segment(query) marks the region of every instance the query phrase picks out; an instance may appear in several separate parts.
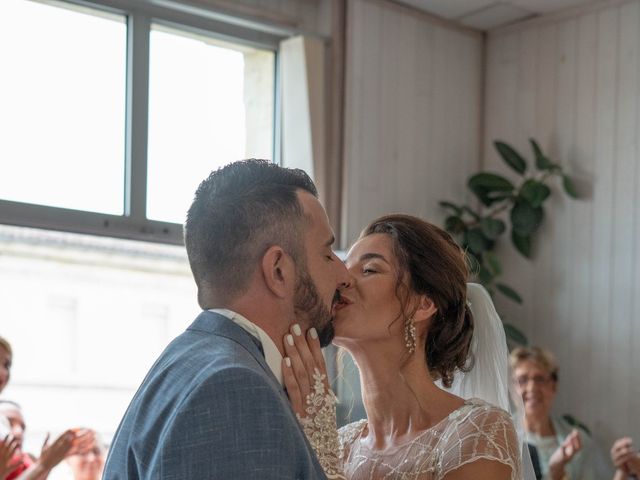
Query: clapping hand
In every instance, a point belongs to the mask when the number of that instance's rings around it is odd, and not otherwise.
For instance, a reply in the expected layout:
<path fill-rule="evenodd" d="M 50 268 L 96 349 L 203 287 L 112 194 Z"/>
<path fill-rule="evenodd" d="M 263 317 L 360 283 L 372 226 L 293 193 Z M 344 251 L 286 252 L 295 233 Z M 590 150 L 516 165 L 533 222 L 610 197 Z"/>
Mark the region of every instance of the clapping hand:
<path fill-rule="evenodd" d="M 76 428 L 71 430 L 75 433 L 75 436 L 72 447 L 67 456 L 82 454 L 86 453 L 92 449 L 95 443 L 96 439 L 94 431 L 86 428 Z"/>
<path fill-rule="evenodd" d="M 633 475 L 640 476 L 640 453 L 634 450 L 632 438 L 626 437 L 617 440 L 613 445 L 611 451 L 611 458 L 617 470 L 621 471 L 626 475 Z"/>
<path fill-rule="evenodd" d="M 575 428 L 565 439 L 562 443 L 551 456 L 549 460 L 549 469 L 551 474 L 551 478 L 554 480 L 563 478 L 565 467 L 582 448 L 582 442 L 580 434 Z"/>
<path fill-rule="evenodd" d="M 16 452 L 19 444 L 18 440 L 8 435 L 2 440 L 0 440 L 0 480 L 4 480 L 8 475 L 12 471 L 20 464 L 20 458 L 13 458 Z"/>
<path fill-rule="evenodd" d="M 62 460 L 68 456 L 85 452 L 91 448 L 94 440 L 94 435 L 90 430 L 84 429 L 69 429 L 59 436 L 53 443 L 49 444 L 49 434 L 45 439 L 38 462 L 44 470 L 50 470 L 60 463 Z"/>

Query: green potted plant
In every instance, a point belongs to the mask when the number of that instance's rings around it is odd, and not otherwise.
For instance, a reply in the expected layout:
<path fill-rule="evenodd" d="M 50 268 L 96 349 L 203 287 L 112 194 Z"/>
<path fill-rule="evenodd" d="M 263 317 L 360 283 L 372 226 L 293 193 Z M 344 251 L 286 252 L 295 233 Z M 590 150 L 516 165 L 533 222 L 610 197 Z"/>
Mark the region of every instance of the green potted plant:
<path fill-rule="evenodd" d="M 552 193 L 547 182 L 560 179 L 565 193 L 573 198 L 579 198 L 574 185 L 560 165 L 549 160 L 535 140 L 530 139 L 536 167 L 531 169 L 524 157 L 510 145 L 502 141 L 495 141 L 494 145 L 501 158 L 519 177 L 516 183 L 499 174 L 483 171 L 470 176 L 467 185 L 478 201 L 473 204 L 462 204 L 444 200 L 438 203 L 450 213 L 445 220 L 445 229 L 452 234 L 467 253 L 471 269 L 492 296 L 497 292 L 518 303 L 522 303 L 522 297 L 517 291 L 500 280 L 503 271 L 501 262 L 495 252 L 498 242 L 508 232 L 512 243 L 518 252 L 528 259 L 532 259 L 532 247 L 545 217 L 544 205 Z M 505 324 L 505 331 L 510 340 L 519 344 L 527 344 L 526 337 L 512 325 Z"/>

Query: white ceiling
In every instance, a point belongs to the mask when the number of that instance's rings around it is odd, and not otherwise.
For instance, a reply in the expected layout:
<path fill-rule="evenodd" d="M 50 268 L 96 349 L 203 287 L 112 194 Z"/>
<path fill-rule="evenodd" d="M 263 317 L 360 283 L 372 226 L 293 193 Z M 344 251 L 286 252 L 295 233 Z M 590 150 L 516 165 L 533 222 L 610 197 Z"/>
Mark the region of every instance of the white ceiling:
<path fill-rule="evenodd" d="M 536 16 L 555 12 L 576 6 L 597 3 L 597 0 L 504 0 L 500 1 L 494 0 L 399 0 L 400 2 L 467 26 L 483 30 L 488 30 Z"/>

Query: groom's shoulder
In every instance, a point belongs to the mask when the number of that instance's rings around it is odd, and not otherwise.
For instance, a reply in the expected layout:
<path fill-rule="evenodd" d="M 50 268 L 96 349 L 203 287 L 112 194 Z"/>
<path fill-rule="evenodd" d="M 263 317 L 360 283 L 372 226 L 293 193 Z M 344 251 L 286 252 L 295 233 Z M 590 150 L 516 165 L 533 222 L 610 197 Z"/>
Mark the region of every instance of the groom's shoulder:
<path fill-rule="evenodd" d="M 250 350 L 254 348 L 247 332 L 224 316 L 205 311 L 200 314 L 184 332 L 176 337 L 167 347 L 159 359 L 160 362 L 172 362 L 188 360 L 189 364 L 197 364 L 214 362 L 218 361 L 223 363 L 229 361 L 246 362 L 251 356 Z"/>
<path fill-rule="evenodd" d="M 273 379 L 265 372 L 264 358 L 255 339 L 245 330 L 224 316 L 204 310 L 192 323 L 188 328 L 168 345 L 149 372 L 147 381 L 158 381 L 165 382 L 170 379 L 169 383 L 183 391 L 205 382 L 212 383 L 221 383 L 228 386 L 233 383 L 273 383 Z"/>

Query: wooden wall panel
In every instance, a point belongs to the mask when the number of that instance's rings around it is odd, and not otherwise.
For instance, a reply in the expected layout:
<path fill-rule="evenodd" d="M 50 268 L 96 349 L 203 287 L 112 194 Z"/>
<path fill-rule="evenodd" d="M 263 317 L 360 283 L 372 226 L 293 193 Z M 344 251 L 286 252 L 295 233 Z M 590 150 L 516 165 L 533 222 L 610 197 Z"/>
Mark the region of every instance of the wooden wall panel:
<path fill-rule="evenodd" d="M 498 298 L 498 307 L 510 321 L 520 326 L 533 342 L 555 351 L 561 366 L 557 413 L 572 413 L 591 426 L 605 449 L 616 436 L 631 435 L 640 441 L 640 299 L 640 27 L 640 1 L 618 2 L 607 8 L 589 9 L 545 21 L 531 22 L 490 33 L 487 46 L 484 168 L 512 176 L 493 150 L 492 141 L 499 138 L 511 143 L 532 159 L 527 139 L 534 136 L 555 161 L 562 163 L 576 180 L 584 198 L 577 202 L 561 194 L 560 185 L 556 185 L 533 261 L 523 260 L 506 244 L 501 251 L 508 264 L 506 271 L 508 282 L 525 294 L 523 307 Z"/>
<path fill-rule="evenodd" d="M 411 9 L 381 0 L 350 0 L 347 14 L 347 44 L 345 98 L 345 161 L 341 247 L 349 246 L 367 222 L 382 214 L 399 211 L 417 214 L 439 223 L 443 218 L 437 201 L 447 198 L 454 200 L 464 196 L 466 177 L 479 166 L 481 82 L 482 68 L 482 36 L 478 33 L 450 26 Z"/>

